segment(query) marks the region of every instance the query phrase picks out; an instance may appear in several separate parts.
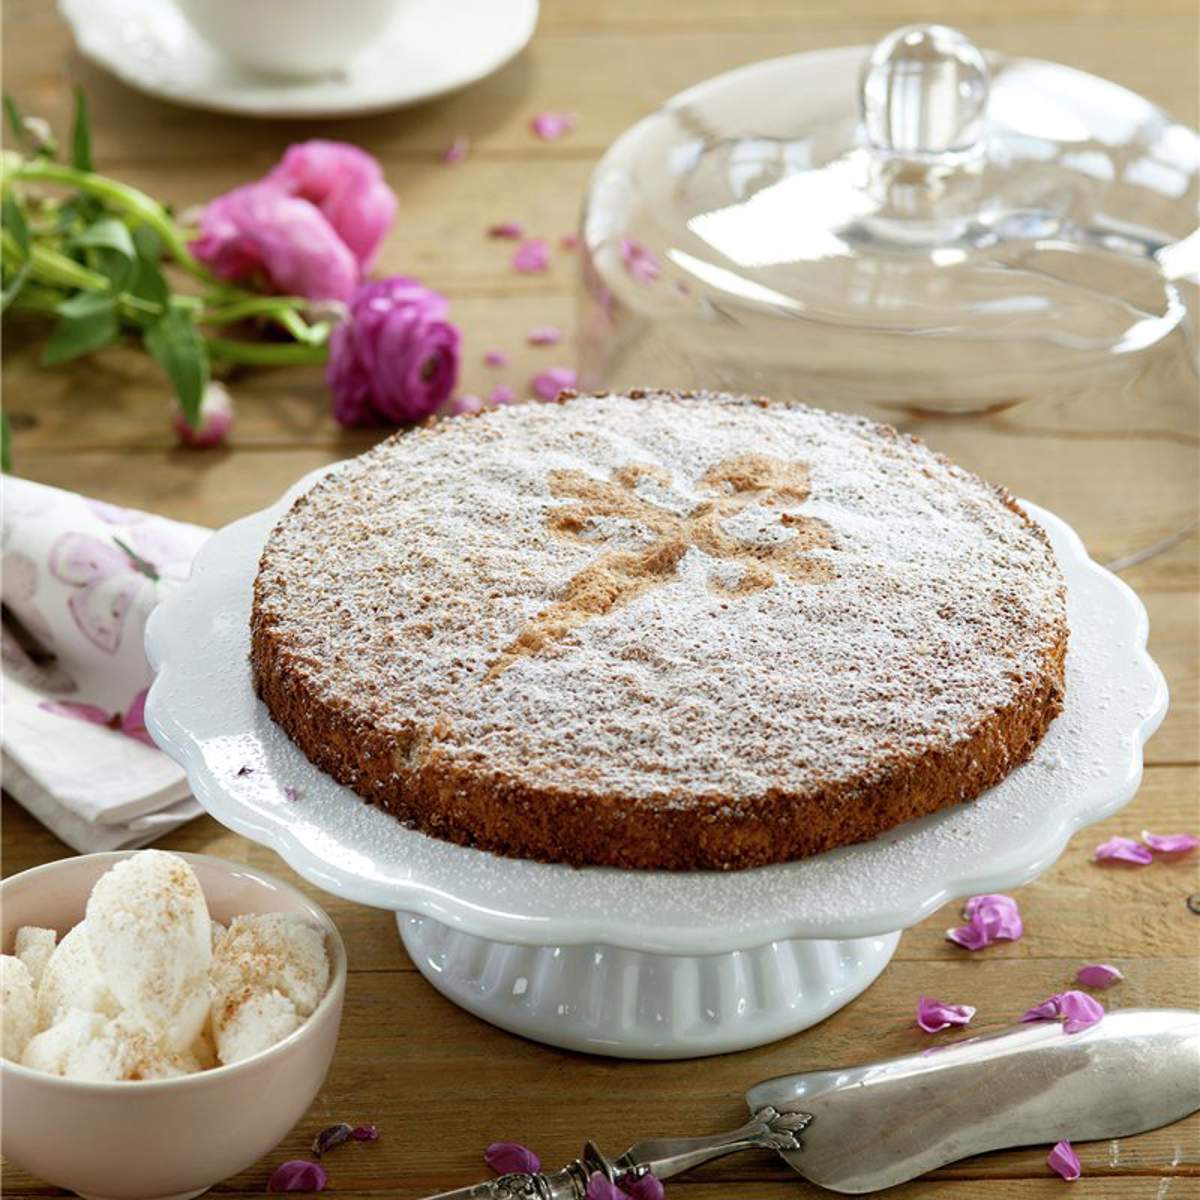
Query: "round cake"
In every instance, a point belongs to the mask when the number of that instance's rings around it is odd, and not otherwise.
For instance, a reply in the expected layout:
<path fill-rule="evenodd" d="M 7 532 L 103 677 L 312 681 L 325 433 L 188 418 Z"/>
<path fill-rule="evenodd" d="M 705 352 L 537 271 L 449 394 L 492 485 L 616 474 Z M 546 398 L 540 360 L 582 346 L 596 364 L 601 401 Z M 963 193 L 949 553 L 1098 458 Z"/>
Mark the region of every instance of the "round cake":
<path fill-rule="evenodd" d="M 1062 707 L 1067 628 L 1064 584 L 1046 536 L 1010 496 L 893 429 L 853 417 L 729 395 L 633 392 L 506 408 L 397 435 L 331 473 L 300 497 L 272 532 L 261 557 L 252 610 L 252 662 L 257 691 L 277 721 L 315 764 L 374 804 L 428 834 L 513 856 L 581 865 L 680 869 L 741 868 L 795 859 L 876 836 L 900 823 L 976 797 L 1028 758 Z"/>

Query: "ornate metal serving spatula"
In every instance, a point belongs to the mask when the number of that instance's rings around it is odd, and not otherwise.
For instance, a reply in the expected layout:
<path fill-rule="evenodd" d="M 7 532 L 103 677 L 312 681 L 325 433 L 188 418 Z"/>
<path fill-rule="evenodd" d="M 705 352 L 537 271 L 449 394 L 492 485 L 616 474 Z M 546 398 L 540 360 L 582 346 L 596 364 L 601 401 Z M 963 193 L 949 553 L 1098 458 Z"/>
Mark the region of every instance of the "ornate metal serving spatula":
<path fill-rule="evenodd" d="M 923 1053 L 863 1066 L 778 1077 L 755 1085 L 745 1095 L 752 1119 L 731 1133 L 707 1137 L 646 1140 L 611 1160 L 589 1142 L 580 1158 L 557 1172 L 506 1175 L 429 1200 L 582 1200 L 591 1174 L 598 1172 L 614 1182 L 651 1172 L 663 1180 L 730 1153 L 750 1149 L 774 1149 L 804 1178 L 837 1192 L 860 1194 L 887 1188 L 964 1157 L 1005 1147 L 1122 1137 L 1166 1125 L 1200 1109 L 1200 1014 L 1186 1010 L 1133 1009 L 1113 1012 L 1085 1031 L 1067 1035 L 1059 1023 L 1022 1024 L 1001 1033 L 936 1044 Z"/>

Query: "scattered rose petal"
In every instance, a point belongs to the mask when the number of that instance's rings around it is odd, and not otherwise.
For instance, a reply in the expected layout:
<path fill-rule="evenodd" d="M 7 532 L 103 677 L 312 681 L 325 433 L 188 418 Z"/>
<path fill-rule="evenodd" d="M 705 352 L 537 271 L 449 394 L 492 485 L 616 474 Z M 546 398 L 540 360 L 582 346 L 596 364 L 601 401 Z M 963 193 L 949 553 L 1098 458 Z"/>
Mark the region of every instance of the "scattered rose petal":
<path fill-rule="evenodd" d="M 1122 972 L 1114 966 L 1107 964 L 1088 964 L 1079 968 L 1076 977 L 1078 982 L 1088 987 L 1101 988 L 1108 987 L 1124 978 Z"/>
<path fill-rule="evenodd" d="M 950 1004 L 922 995 L 918 1000 L 917 1011 L 917 1025 L 927 1033 L 934 1033 L 953 1026 L 962 1026 L 968 1024 L 977 1010 L 971 1006 Z"/>
<path fill-rule="evenodd" d="M 512 258 L 512 266 L 515 271 L 522 273 L 538 273 L 546 270 L 550 261 L 550 245 L 544 238 L 531 238 L 524 241 L 519 245 Z"/>
<path fill-rule="evenodd" d="M 299 790 L 293 786 L 284 786 L 283 792 L 285 797 L 288 801 L 295 801 L 299 799 Z"/>
<path fill-rule="evenodd" d="M 280 1164 L 270 1176 L 267 1185 L 268 1192 L 286 1192 L 290 1191 L 309 1192 L 323 1191 L 328 1181 L 327 1171 L 319 1164 L 303 1160 L 292 1160 Z"/>
<path fill-rule="evenodd" d="M 621 1178 L 619 1185 L 624 1194 L 632 1200 L 663 1200 L 664 1194 L 664 1188 L 662 1182 L 655 1176 L 649 1172 L 635 1179 L 628 1175 Z"/>
<path fill-rule="evenodd" d="M 661 265 L 655 255 L 643 244 L 634 238 L 622 237 L 620 244 L 621 259 L 629 273 L 637 280 L 644 283 L 655 280 L 661 275 Z"/>
<path fill-rule="evenodd" d="M 370 1123 L 354 1127 L 351 1133 L 352 1140 L 363 1142 L 373 1142 L 379 1139 L 379 1131 L 376 1125 Z"/>
<path fill-rule="evenodd" d="M 970 950 L 978 950 L 1001 940 L 1018 940 L 1023 934 L 1023 924 L 1017 903 L 1012 897 L 1001 894 L 985 894 L 969 897 L 963 909 L 968 924 L 947 931 L 946 938 Z"/>
<path fill-rule="evenodd" d="M 562 339 L 562 332 L 558 327 L 546 325 L 532 327 L 527 334 L 527 343 L 531 345 L 543 346 L 556 344 Z"/>
<path fill-rule="evenodd" d="M 486 234 L 491 238 L 511 240 L 520 240 L 524 235 L 524 227 L 516 222 L 500 222 L 489 227 Z"/>
<path fill-rule="evenodd" d="M 1180 833 L 1165 835 L 1159 835 L 1146 831 L 1142 831 L 1142 840 L 1154 853 L 1163 854 L 1179 854 L 1188 853 L 1200 846 L 1200 837 L 1186 833 Z"/>
<path fill-rule="evenodd" d="M 1047 1156 L 1047 1163 L 1050 1169 L 1067 1181 L 1073 1181 L 1079 1179 L 1081 1175 L 1081 1168 L 1079 1160 L 1069 1141 L 1064 1140 L 1056 1143 Z"/>
<path fill-rule="evenodd" d="M 449 411 L 452 415 L 466 415 L 480 411 L 483 406 L 483 402 L 478 395 L 470 394 L 463 394 L 456 397 L 450 402 Z"/>
<path fill-rule="evenodd" d="M 509 358 L 507 354 L 501 350 L 497 349 L 493 349 L 486 352 L 484 356 L 484 362 L 487 366 L 496 367 L 507 365 Z"/>
<path fill-rule="evenodd" d="M 515 398 L 515 391 L 510 385 L 502 384 L 494 388 L 488 397 L 488 403 L 493 406 L 500 406 L 512 403 Z"/>
<path fill-rule="evenodd" d="M 625 1195 L 617 1185 L 611 1182 L 600 1172 L 594 1172 L 589 1179 L 585 1194 L 585 1200 L 625 1200 Z"/>
<path fill-rule="evenodd" d="M 456 136 L 442 154 L 442 161 L 449 165 L 457 165 L 465 161 L 470 151 L 470 139 L 465 135 L 461 134 Z"/>
<path fill-rule="evenodd" d="M 574 387 L 576 380 L 576 374 L 572 369 L 561 367 L 552 367 L 536 375 L 531 382 L 533 392 L 542 399 L 548 401 L 553 401 L 562 390 Z"/>
<path fill-rule="evenodd" d="M 530 121 L 530 129 L 539 139 L 547 141 L 558 140 L 573 130 L 578 120 L 576 114 L 560 111 L 545 111 L 535 115 Z"/>
<path fill-rule="evenodd" d="M 1027 1011 L 1021 1018 L 1022 1022 L 1062 1018 L 1066 1034 L 1072 1034 L 1081 1031 L 1097 1023 L 1103 1018 L 1105 1010 L 1097 1000 L 1083 992 L 1072 990 L 1052 996 Z"/>
<path fill-rule="evenodd" d="M 518 1143 L 502 1141 L 490 1144 L 484 1152 L 484 1159 L 488 1166 L 499 1174 L 516 1173 L 535 1173 L 541 1170 L 541 1161 L 533 1151 Z"/>
<path fill-rule="evenodd" d="M 560 245 L 564 250 L 571 251 L 577 249 L 579 242 L 579 235 L 574 232 L 570 232 L 563 235 L 560 239 Z"/>
<path fill-rule="evenodd" d="M 327 1127 L 319 1132 L 314 1139 L 311 1149 L 318 1158 L 335 1147 L 351 1139 L 354 1130 L 349 1124 L 343 1122 Z"/>
<path fill-rule="evenodd" d="M 1147 865 L 1153 861 L 1153 855 L 1150 849 L 1133 839 L 1118 836 L 1112 838 L 1096 847 L 1093 856 L 1093 861 L 1117 860 L 1140 865 Z"/>

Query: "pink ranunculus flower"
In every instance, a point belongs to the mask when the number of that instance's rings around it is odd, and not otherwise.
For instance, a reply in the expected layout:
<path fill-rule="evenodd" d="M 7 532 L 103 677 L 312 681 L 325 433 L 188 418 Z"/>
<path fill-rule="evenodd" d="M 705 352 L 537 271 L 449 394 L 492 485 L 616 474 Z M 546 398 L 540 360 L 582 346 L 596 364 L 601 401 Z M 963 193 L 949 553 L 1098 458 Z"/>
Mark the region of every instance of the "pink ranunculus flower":
<path fill-rule="evenodd" d="M 350 316 L 332 331 L 326 378 L 334 397 L 333 415 L 343 425 L 416 422 L 430 414 L 452 393 L 458 377 L 460 336 L 457 328 L 447 319 L 448 303 L 442 295 L 405 276 L 395 276 L 357 288 L 349 302 Z"/>
<path fill-rule="evenodd" d="M 384 180 L 381 166 L 374 157 L 354 145 L 330 140 L 314 139 L 289 146 L 280 162 L 266 177 L 286 192 L 314 204 L 354 255 L 362 272 L 370 271 L 395 216 L 397 205 L 396 195 Z"/>
<path fill-rule="evenodd" d="M 272 181 L 261 181 L 234 189 L 208 203 L 202 215 L 200 237 L 189 244 L 192 252 L 221 278 L 235 282 L 260 277 L 272 291 L 318 299 L 348 299 L 359 278 L 358 260 L 319 209 L 310 201 L 288 193 Z"/>

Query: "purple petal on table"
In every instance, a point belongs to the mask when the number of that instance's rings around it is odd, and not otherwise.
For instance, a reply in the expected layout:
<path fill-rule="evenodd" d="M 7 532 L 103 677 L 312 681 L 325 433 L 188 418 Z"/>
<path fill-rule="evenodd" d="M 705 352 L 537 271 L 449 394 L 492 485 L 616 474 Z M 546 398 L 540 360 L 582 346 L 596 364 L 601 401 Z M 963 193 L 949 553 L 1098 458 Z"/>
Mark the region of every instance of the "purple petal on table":
<path fill-rule="evenodd" d="M 1162 835 L 1155 834 L 1148 831 L 1142 831 L 1142 840 L 1154 853 L 1163 854 L 1181 854 L 1191 852 L 1200 846 L 1200 837 L 1183 832 L 1174 834 Z"/>
<path fill-rule="evenodd" d="M 1117 967 L 1107 964 L 1086 964 L 1078 969 L 1076 977 L 1077 981 L 1085 986 L 1097 988 L 1105 988 L 1125 978 Z"/>
<path fill-rule="evenodd" d="M 1011 896 L 1000 894 L 985 894 L 969 897 L 964 907 L 964 915 L 967 919 L 967 925 L 947 931 L 947 938 L 971 950 L 981 949 L 1000 940 L 1017 940 L 1024 934 L 1023 923 L 1017 903 Z"/>
<path fill-rule="evenodd" d="M 541 1162 L 536 1153 L 519 1143 L 507 1141 L 502 1141 L 489 1144 L 484 1153 L 484 1159 L 488 1166 L 499 1174 L 518 1173 L 534 1173 L 541 1170 Z"/>
<path fill-rule="evenodd" d="M 561 391 L 574 387 L 577 381 L 576 374 L 573 370 L 563 367 L 552 367 L 537 374 L 531 382 L 532 391 L 540 398 L 547 401 L 553 401 Z"/>
<path fill-rule="evenodd" d="M 520 240 L 524 235 L 524 227 L 516 222 L 509 221 L 494 224 L 488 228 L 487 235 L 491 238 L 513 240 Z"/>
<path fill-rule="evenodd" d="M 526 338 L 528 344 L 542 346 L 557 344 L 562 338 L 562 331 L 558 327 L 550 325 L 534 326 L 528 332 Z"/>
<path fill-rule="evenodd" d="M 593 1172 L 589 1179 L 585 1195 L 585 1200 L 625 1200 L 625 1193 L 615 1184 L 610 1181 L 600 1172 Z"/>
<path fill-rule="evenodd" d="M 1147 865 L 1153 861 L 1153 855 L 1150 849 L 1131 838 L 1115 836 L 1096 847 L 1093 856 L 1093 861 L 1117 860 L 1138 865 Z"/>
<path fill-rule="evenodd" d="M 504 384 L 496 386 L 488 395 L 488 403 L 492 406 L 500 406 L 511 404 L 515 398 L 515 391 L 510 385 Z"/>
<path fill-rule="evenodd" d="M 363 1142 L 372 1142 L 378 1140 L 380 1135 L 377 1126 L 370 1123 L 354 1127 L 351 1133 L 352 1140 Z"/>
<path fill-rule="evenodd" d="M 320 1165 L 306 1160 L 290 1160 L 277 1167 L 268 1180 L 267 1192 L 318 1192 L 324 1190 L 328 1181 L 327 1171 Z"/>
<path fill-rule="evenodd" d="M 1079 1160 L 1069 1141 L 1064 1140 L 1056 1143 L 1049 1153 L 1046 1160 L 1049 1168 L 1067 1181 L 1077 1180 L 1081 1174 L 1081 1169 Z"/>
<path fill-rule="evenodd" d="M 507 365 L 509 358 L 507 354 L 503 351 L 498 349 L 491 349 L 486 352 L 484 356 L 484 362 L 486 366 L 497 367 Z"/>
<path fill-rule="evenodd" d="M 661 275 L 661 264 L 655 254 L 637 239 L 626 236 L 620 240 L 620 253 L 622 261 L 630 275 L 640 282 L 647 283 L 656 280 Z"/>
<path fill-rule="evenodd" d="M 311 1148 L 312 1152 L 319 1157 L 335 1147 L 351 1139 L 353 1132 L 352 1128 L 348 1123 L 342 1122 L 327 1127 L 321 1130 L 314 1139 Z"/>
<path fill-rule="evenodd" d="M 464 415 L 476 413 L 482 409 L 483 403 L 479 396 L 474 394 L 463 394 L 456 397 L 450 402 L 449 411 L 452 415 Z"/>
<path fill-rule="evenodd" d="M 962 1026 L 968 1024 L 977 1011 L 973 1006 L 949 1004 L 923 995 L 919 997 L 917 1008 L 917 1025 L 927 1033 L 934 1033 L 953 1026 Z"/>
<path fill-rule="evenodd" d="M 663 1200 L 664 1194 L 664 1188 L 662 1182 L 650 1172 L 638 1177 L 624 1176 L 619 1181 L 620 1189 L 632 1200 Z"/>
<path fill-rule="evenodd" d="M 534 238 L 523 240 L 511 259 L 512 268 L 519 273 L 539 273 L 545 271 L 549 265 L 551 253 L 549 243 L 543 238 Z"/>
<path fill-rule="evenodd" d="M 1105 1009 L 1096 999 L 1081 991 L 1071 990 L 1058 995 L 1059 1008 L 1064 1020 L 1065 1033 L 1071 1034 L 1079 1032 L 1099 1022 L 1105 1014 Z"/>
<path fill-rule="evenodd" d="M 546 111 L 536 114 L 530 121 L 530 129 L 539 139 L 548 141 L 557 140 L 572 131 L 577 124 L 578 118 L 576 114 L 562 111 Z"/>

